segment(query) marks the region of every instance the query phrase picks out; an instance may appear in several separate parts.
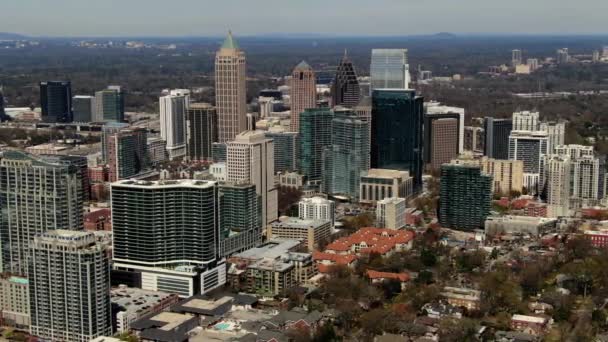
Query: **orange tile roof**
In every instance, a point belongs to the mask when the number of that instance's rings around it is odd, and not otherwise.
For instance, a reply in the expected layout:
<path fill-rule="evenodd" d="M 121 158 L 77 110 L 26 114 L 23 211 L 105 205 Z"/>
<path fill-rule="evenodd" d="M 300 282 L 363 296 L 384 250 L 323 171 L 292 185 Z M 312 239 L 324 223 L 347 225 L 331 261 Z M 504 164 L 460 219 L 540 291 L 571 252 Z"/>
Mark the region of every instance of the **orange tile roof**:
<path fill-rule="evenodd" d="M 367 270 L 367 277 L 371 279 L 393 279 L 401 281 L 401 282 L 405 282 L 410 280 L 410 278 L 409 274 L 405 273 L 398 273 L 382 272 L 371 270 Z"/>
<path fill-rule="evenodd" d="M 360 245 L 364 243 L 367 245 L 367 248 L 362 248 L 360 252 L 365 253 L 375 252 L 382 254 L 389 252 L 392 249 L 398 244 L 405 244 L 414 239 L 414 233 L 410 231 L 402 230 L 383 229 L 379 228 L 368 227 L 361 229 L 349 236 L 336 240 L 327 246 L 327 250 L 337 251 L 338 252 L 351 250 L 353 245 Z"/>
<path fill-rule="evenodd" d="M 330 261 L 336 264 L 341 265 L 347 265 L 351 263 L 358 258 L 354 255 L 349 254 L 343 255 L 314 251 L 313 254 L 313 260 L 318 261 Z"/>

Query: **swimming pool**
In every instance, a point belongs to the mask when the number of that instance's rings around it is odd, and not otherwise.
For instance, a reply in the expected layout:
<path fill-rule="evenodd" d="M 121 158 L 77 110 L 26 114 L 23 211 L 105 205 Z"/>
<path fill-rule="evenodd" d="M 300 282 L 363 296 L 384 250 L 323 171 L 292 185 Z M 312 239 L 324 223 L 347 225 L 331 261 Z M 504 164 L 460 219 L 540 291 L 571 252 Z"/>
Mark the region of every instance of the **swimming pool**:
<path fill-rule="evenodd" d="M 222 322 L 214 325 L 214 329 L 222 331 L 227 330 L 231 328 L 232 324 L 224 322 Z"/>

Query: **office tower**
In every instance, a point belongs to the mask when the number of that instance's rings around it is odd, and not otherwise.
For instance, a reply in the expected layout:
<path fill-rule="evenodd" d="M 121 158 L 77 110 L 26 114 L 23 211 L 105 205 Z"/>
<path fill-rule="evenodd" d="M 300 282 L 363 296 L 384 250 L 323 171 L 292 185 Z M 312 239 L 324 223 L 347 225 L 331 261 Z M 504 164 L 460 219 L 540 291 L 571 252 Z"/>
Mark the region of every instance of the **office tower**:
<path fill-rule="evenodd" d="M 430 142 L 427 146 L 429 151 L 429 159 L 424 163 L 428 163 L 429 170 L 438 170 L 442 164 L 447 163 L 458 156 L 457 145 L 458 137 L 457 133 L 458 127 L 458 121 L 455 119 L 445 118 L 431 121 L 431 133 Z"/>
<path fill-rule="evenodd" d="M 548 217 L 570 216 L 570 201 L 572 165 L 569 155 L 552 155 L 544 157 L 544 161 L 546 192 L 546 200 L 548 205 L 547 212 Z"/>
<path fill-rule="evenodd" d="M 334 79 L 331 86 L 332 106 L 337 106 L 354 107 L 360 102 L 360 90 L 357 76 L 352 63 L 346 54 L 346 52 L 338 67 Z"/>
<path fill-rule="evenodd" d="M 227 256 L 236 252 L 255 247 L 261 243 L 262 237 L 262 208 L 261 197 L 257 194 L 255 184 L 226 182 L 221 184 L 219 188 L 220 202 L 220 240 L 221 256 Z"/>
<path fill-rule="evenodd" d="M 442 227 L 466 230 L 483 229 L 486 217 L 490 214 L 492 195 L 492 177 L 482 173 L 479 166 L 465 165 L 445 164 L 441 168 L 440 194 L 438 214 L 439 214 L 439 221 Z"/>
<path fill-rule="evenodd" d="M 407 55 L 407 49 L 372 49 L 370 71 L 371 82 L 370 89 L 370 93 L 376 89 L 409 89 L 410 76 Z"/>
<path fill-rule="evenodd" d="M 291 131 L 295 132 L 299 132 L 299 116 L 305 109 L 312 108 L 316 108 L 316 78 L 313 69 L 304 60 L 301 63 L 297 65 L 293 71 L 290 85 L 291 97 Z"/>
<path fill-rule="evenodd" d="M 550 122 L 546 123 L 540 123 L 540 131 L 546 132 L 548 136 L 547 150 L 549 154 L 554 153 L 554 152 L 558 146 L 564 145 L 565 139 L 565 134 L 566 126 L 565 122 Z"/>
<path fill-rule="evenodd" d="M 159 98 L 160 112 L 160 126 L 161 138 L 166 141 L 167 151 L 171 160 L 182 157 L 186 155 L 186 114 L 189 104 L 185 95 L 180 93 L 174 93 Z"/>
<path fill-rule="evenodd" d="M 297 164 L 299 157 L 298 132 L 285 132 L 272 128 L 265 133 L 266 138 L 274 140 L 274 152 L 275 172 L 286 172 L 295 171 L 298 169 Z"/>
<path fill-rule="evenodd" d="M 557 49 L 557 56 L 556 60 L 557 64 L 564 64 L 569 63 L 570 59 L 569 52 L 568 48 Z"/>
<path fill-rule="evenodd" d="M 538 131 L 540 127 L 539 122 L 539 112 L 522 111 L 520 112 L 514 112 L 512 118 L 512 131 Z"/>
<path fill-rule="evenodd" d="M 509 159 L 509 136 L 512 130 L 512 119 L 497 119 L 489 117 L 484 118 L 484 126 L 485 136 L 484 141 L 485 151 L 485 155 L 490 158 L 499 159 Z"/>
<path fill-rule="evenodd" d="M 352 110 L 341 107 L 337 107 L 334 111 L 334 117 L 331 124 L 331 145 L 324 148 L 322 154 L 323 158 L 322 165 L 323 169 L 322 180 L 322 191 L 326 193 L 346 196 L 352 198 L 358 198 L 360 177 L 361 172 L 367 171 L 370 167 L 369 162 L 370 147 L 369 128 L 369 123 L 358 119 L 356 115 Z"/>
<path fill-rule="evenodd" d="M 218 135 L 220 143 L 225 143 L 231 141 L 240 133 L 246 129 L 246 115 L 247 111 L 246 94 L 246 60 L 245 53 L 239 47 L 233 37 L 230 31 L 220 50 L 216 53 L 215 66 L 215 95 L 218 120 Z"/>
<path fill-rule="evenodd" d="M 414 193 L 414 181 L 409 172 L 405 171 L 382 169 L 371 169 L 361 174 L 360 189 L 360 202 L 366 204 L 374 204 L 378 201 L 391 197 L 410 198 Z"/>
<path fill-rule="evenodd" d="M 119 86 L 110 86 L 106 89 L 95 93 L 95 111 L 94 115 L 95 121 L 102 122 L 124 122 L 124 94 Z"/>
<path fill-rule="evenodd" d="M 101 141 L 102 143 L 102 162 L 106 165 L 108 162 L 108 155 L 107 142 L 109 137 L 125 128 L 127 128 L 130 126 L 126 123 L 111 122 L 105 123 L 102 127 Z"/>
<path fill-rule="evenodd" d="M 465 126 L 464 131 L 464 145 L 463 147 L 465 151 L 470 151 L 476 153 L 483 153 L 485 149 L 484 142 L 485 136 L 485 132 L 483 128 L 479 127 Z"/>
<path fill-rule="evenodd" d="M 41 114 L 42 120 L 46 122 L 56 123 L 68 123 L 73 121 L 72 110 L 72 94 L 70 81 L 49 81 L 40 83 L 40 92 Z"/>
<path fill-rule="evenodd" d="M 266 138 L 264 132 L 260 131 L 246 131 L 236 136 L 235 140 L 227 143 L 227 180 L 230 182 L 242 182 L 256 184 L 256 193 L 261 196 L 262 210 L 262 222 L 264 225 L 276 220 L 278 213 L 278 195 L 275 187 L 274 172 L 274 145 L 272 140 Z"/>
<path fill-rule="evenodd" d="M 141 128 L 130 129 L 124 128 L 108 136 L 106 141 L 107 151 L 107 162 L 109 170 L 109 181 L 113 182 L 118 180 L 131 178 L 145 171 L 149 168 L 149 162 L 147 146 L 147 133 L 145 129 Z"/>
<path fill-rule="evenodd" d="M 203 103 L 195 103 L 190 105 L 187 111 L 186 127 L 187 145 L 187 155 L 190 161 L 207 161 L 212 159 L 212 149 L 213 143 L 218 141 L 217 118 L 217 113 L 215 108 L 209 104 Z"/>
<path fill-rule="evenodd" d="M 219 250 L 219 222 L 218 188 L 216 182 L 188 180 L 159 181 L 155 182 L 126 180 L 111 184 L 113 236 L 113 259 L 114 267 L 125 279 L 129 279 L 136 287 L 174 293 L 184 296 L 204 293 L 225 283 L 225 266 L 218 260 Z"/>
<path fill-rule="evenodd" d="M 515 67 L 518 65 L 522 64 L 523 60 L 522 53 L 522 51 L 518 49 L 514 49 L 513 51 L 512 49 L 512 60 L 511 64 L 514 68 Z"/>
<path fill-rule="evenodd" d="M 334 116 L 332 111 L 326 108 L 317 108 L 315 109 L 306 109 L 300 116 L 300 162 L 299 167 L 302 174 L 306 177 L 309 182 L 318 183 L 321 181 L 322 173 L 322 155 L 324 148 L 332 143 L 331 134 L 331 124 Z"/>
<path fill-rule="evenodd" d="M 105 243 L 97 241 L 95 234 L 90 232 L 63 230 L 52 230 L 34 238 L 31 248 L 28 271 L 31 314 L 31 334 L 43 340 L 56 341 L 78 341 L 85 342 L 100 336 L 108 336 L 112 334 L 110 291 L 110 261 L 108 247 Z"/>
<path fill-rule="evenodd" d="M 388 89 L 384 90 L 374 90 L 372 97 L 372 114 L 371 163 L 373 168 L 379 168 L 401 170 L 407 170 L 414 179 L 414 191 L 418 192 L 422 186 L 423 158 L 423 98 L 416 95 L 415 90 L 403 90 Z"/>
<path fill-rule="evenodd" d="M 456 145 L 457 147 L 458 154 L 462 154 L 464 151 L 464 135 L 465 109 L 463 108 L 442 105 L 438 102 L 431 101 L 424 104 L 425 116 L 425 135 L 424 146 L 429 146 L 430 138 L 432 135 L 432 125 L 429 123 L 436 119 L 449 118 L 456 119 L 458 123 L 457 128 L 457 134 L 458 140 Z M 429 128 L 427 133 L 427 127 Z"/>
<path fill-rule="evenodd" d="M 526 63 L 529 67 L 531 72 L 532 72 L 538 69 L 539 67 L 539 63 L 538 59 L 534 58 L 529 58 Z"/>
<path fill-rule="evenodd" d="M 376 213 L 378 228 L 399 229 L 405 227 L 406 221 L 406 201 L 404 198 L 390 197 L 377 202 Z"/>
<path fill-rule="evenodd" d="M 547 133 L 542 131 L 512 131 L 509 137 L 509 160 L 519 160 L 523 161 L 524 167 L 524 187 L 532 194 L 536 194 L 543 189 L 543 185 L 541 175 L 543 167 L 543 156 L 547 154 L 547 141 L 548 143 Z"/>
<path fill-rule="evenodd" d="M 60 156 L 53 156 L 52 160 L 44 156 L 32 156 L 22 152 L 9 150 L 3 152 L 0 162 L 0 201 L 2 216 L 0 235 L 2 243 L 2 272 L 9 272 L 22 275 L 26 275 L 26 259 L 29 251 L 29 247 L 35 235 L 54 229 L 83 229 L 83 193 L 80 169 L 74 165 L 55 161 Z"/>
<path fill-rule="evenodd" d="M 226 144 L 224 143 L 213 143 L 212 146 L 212 159 L 215 163 L 222 162 L 226 162 L 227 148 Z"/>
<path fill-rule="evenodd" d="M 3 89 L 1 85 L 0 88 L 0 122 L 3 122 L 9 119 L 5 111 L 5 101 L 3 93 Z"/>
<path fill-rule="evenodd" d="M 314 197 L 310 198 L 304 198 L 298 202 L 299 218 L 302 219 L 330 221 L 333 227 L 335 223 L 335 202 L 321 197 Z"/>
<path fill-rule="evenodd" d="M 73 97 L 72 101 L 73 115 L 73 122 L 83 122 L 85 123 L 94 121 L 95 103 L 95 97 L 78 95 Z"/>

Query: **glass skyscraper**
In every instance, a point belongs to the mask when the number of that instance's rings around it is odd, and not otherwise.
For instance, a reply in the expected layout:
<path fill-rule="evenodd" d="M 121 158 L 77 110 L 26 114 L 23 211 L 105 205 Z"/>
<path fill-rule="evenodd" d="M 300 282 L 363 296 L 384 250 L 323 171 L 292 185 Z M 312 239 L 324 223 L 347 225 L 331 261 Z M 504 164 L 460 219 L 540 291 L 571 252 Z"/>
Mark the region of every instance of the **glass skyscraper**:
<path fill-rule="evenodd" d="M 333 112 L 327 108 L 318 108 L 314 109 L 307 109 L 300 114 L 300 164 L 299 166 L 302 174 L 306 177 L 308 181 L 321 181 L 322 173 L 322 154 L 325 147 L 329 146 L 332 142 L 331 131 L 333 116 Z"/>
<path fill-rule="evenodd" d="M 390 169 L 409 171 L 414 179 L 414 191 L 420 191 L 422 184 L 423 162 L 423 98 L 416 95 L 415 90 L 393 89 L 379 89 L 372 92 L 372 114 L 371 163 L 373 168 Z"/>
<path fill-rule="evenodd" d="M 370 71 L 371 83 L 370 92 L 376 89 L 408 89 L 410 80 L 409 69 L 407 58 L 407 49 L 373 49 L 372 51 Z"/>
<path fill-rule="evenodd" d="M 485 147 L 485 155 L 490 158 L 506 160 L 509 156 L 509 136 L 513 127 L 512 119 L 497 119 L 490 117 L 486 117 L 484 121 L 485 141 L 484 145 Z"/>
<path fill-rule="evenodd" d="M 338 66 L 331 88 L 332 100 L 332 106 L 339 106 L 354 107 L 358 105 L 360 101 L 360 89 L 357 77 L 353 64 L 345 53 L 345 55 Z"/>
<path fill-rule="evenodd" d="M 49 81 L 40 83 L 40 92 L 41 116 L 43 121 L 54 123 L 68 123 L 73 121 L 72 110 L 72 99 L 71 82 L 67 81 Z"/>

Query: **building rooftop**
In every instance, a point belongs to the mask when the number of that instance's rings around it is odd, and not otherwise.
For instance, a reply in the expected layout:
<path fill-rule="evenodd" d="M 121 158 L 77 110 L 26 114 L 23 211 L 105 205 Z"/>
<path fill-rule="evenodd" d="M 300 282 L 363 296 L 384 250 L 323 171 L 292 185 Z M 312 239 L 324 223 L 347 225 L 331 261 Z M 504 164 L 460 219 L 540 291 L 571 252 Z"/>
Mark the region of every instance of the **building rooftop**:
<path fill-rule="evenodd" d="M 278 259 L 263 258 L 249 265 L 248 268 L 264 270 L 270 271 L 283 272 L 295 266 L 289 262 L 286 262 L 282 260 Z"/>
<path fill-rule="evenodd" d="M 239 46 L 233 36 L 231 31 L 229 31 L 228 35 L 223 43 L 221 47 L 223 49 L 239 49 Z"/>
<path fill-rule="evenodd" d="M 545 317 L 532 316 L 516 314 L 512 316 L 512 320 L 517 321 L 532 323 L 539 324 L 544 324 L 549 320 Z"/>
<path fill-rule="evenodd" d="M 292 217 L 286 219 L 281 221 L 273 222 L 272 225 L 273 228 L 286 228 L 307 229 L 315 229 L 323 226 L 331 222 L 328 220 L 323 220 L 303 219 Z"/>
<path fill-rule="evenodd" d="M 128 314 L 132 313 L 137 314 L 144 312 L 148 309 L 160 303 L 166 299 L 177 295 L 163 292 L 143 290 L 138 288 L 132 288 L 120 285 L 119 287 L 111 289 L 111 303 L 120 307 L 120 311 L 124 311 Z"/>
<path fill-rule="evenodd" d="M 123 180 L 112 183 L 112 187 L 118 186 L 122 187 L 139 188 L 179 188 L 183 187 L 206 188 L 210 188 L 215 186 L 218 183 L 214 181 L 194 180 L 188 179 L 170 180 L 150 181 L 138 180 Z"/>
<path fill-rule="evenodd" d="M 507 215 L 505 216 L 487 216 L 486 221 L 510 222 L 515 223 L 540 224 L 551 223 L 558 221 L 554 218 L 539 217 L 525 216 Z"/>
<path fill-rule="evenodd" d="M 361 229 L 349 236 L 336 240 L 327 246 L 327 250 L 342 252 L 350 251 L 353 245 L 364 245 L 367 246 L 362 248 L 358 251 L 361 253 L 375 253 L 384 254 L 390 251 L 398 244 L 405 244 L 414 239 L 415 234 L 411 231 L 403 230 L 384 229 L 368 227 Z"/>
<path fill-rule="evenodd" d="M 273 239 L 258 247 L 247 250 L 232 256 L 236 258 L 251 259 L 256 260 L 265 258 L 272 259 L 277 259 L 291 250 L 299 246 L 301 242 L 299 240 L 285 239 Z"/>
<path fill-rule="evenodd" d="M 384 178 L 406 178 L 410 176 L 409 172 L 408 171 L 404 171 L 387 169 L 371 169 L 367 171 L 367 173 L 362 177 Z"/>

